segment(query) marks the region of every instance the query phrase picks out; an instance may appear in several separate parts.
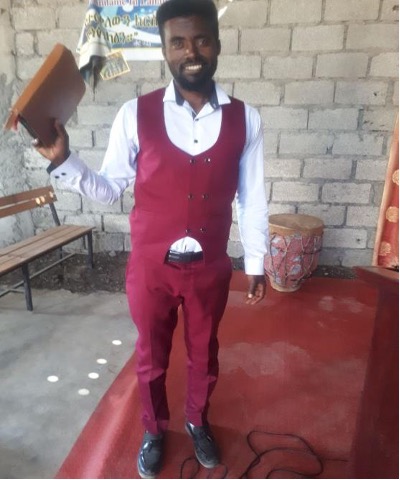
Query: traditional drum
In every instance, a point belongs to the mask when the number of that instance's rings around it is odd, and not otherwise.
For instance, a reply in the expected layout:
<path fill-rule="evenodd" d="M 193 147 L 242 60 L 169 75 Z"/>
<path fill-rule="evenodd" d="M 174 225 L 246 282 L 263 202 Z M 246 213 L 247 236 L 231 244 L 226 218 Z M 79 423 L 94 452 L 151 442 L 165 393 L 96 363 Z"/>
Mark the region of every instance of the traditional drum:
<path fill-rule="evenodd" d="M 317 266 L 319 254 L 321 250 L 324 224 L 319 218 L 310 215 L 292 214 L 276 214 L 269 217 L 269 222 L 270 240 L 269 251 L 265 258 L 265 271 L 269 278 L 272 287 L 276 290 L 283 292 L 292 292 L 299 289 L 304 279 L 310 276 Z"/>

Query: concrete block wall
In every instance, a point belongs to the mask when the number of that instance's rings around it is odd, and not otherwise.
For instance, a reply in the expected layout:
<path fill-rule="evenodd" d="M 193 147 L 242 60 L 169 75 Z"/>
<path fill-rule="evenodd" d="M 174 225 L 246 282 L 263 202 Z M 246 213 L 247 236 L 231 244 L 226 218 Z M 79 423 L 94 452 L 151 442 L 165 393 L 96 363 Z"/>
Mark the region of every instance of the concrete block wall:
<path fill-rule="evenodd" d="M 265 137 L 265 178 L 271 213 L 303 213 L 319 216 L 325 223 L 324 244 L 319 263 L 350 266 L 370 264 L 390 142 L 398 106 L 398 0 L 219 0 L 219 7 L 228 7 L 220 22 L 222 49 L 216 78 L 228 92 L 256 107 L 263 118 Z M 0 51 L 1 57 L 11 58 L 16 72 L 11 87 L 14 96 L 32 76 L 57 41 L 75 51 L 87 5 L 85 0 L 8 0 L 11 43 L 10 52 Z M 71 145 L 92 168 L 100 168 L 111 124 L 118 109 L 124 101 L 166 85 L 171 77 L 164 62 L 157 61 L 130 62 L 131 72 L 112 81 L 100 83 L 95 94 L 89 89 L 68 126 Z M 95 248 L 102 251 L 122 251 L 130 249 L 128 214 L 135 201 L 129 190 L 115 206 L 105 207 L 86 200 L 55 185 L 59 193 L 59 209 L 64 220 L 96 225 Z M 28 186 L 36 186 L 46 181 L 45 162 L 21 141 Z M 233 257 L 242 255 L 236 222 L 233 223 L 228 251 Z"/>

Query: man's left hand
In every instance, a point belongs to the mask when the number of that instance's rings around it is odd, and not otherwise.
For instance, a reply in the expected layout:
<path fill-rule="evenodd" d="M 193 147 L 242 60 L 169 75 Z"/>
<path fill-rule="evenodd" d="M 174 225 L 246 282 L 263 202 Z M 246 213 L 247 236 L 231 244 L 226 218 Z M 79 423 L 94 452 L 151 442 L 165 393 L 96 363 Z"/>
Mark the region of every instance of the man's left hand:
<path fill-rule="evenodd" d="M 266 290 L 266 282 L 265 275 L 248 275 L 249 284 L 249 288 L 246 297 L 246 304 L 254 305 L 259 302 L 264 298 Z"/>

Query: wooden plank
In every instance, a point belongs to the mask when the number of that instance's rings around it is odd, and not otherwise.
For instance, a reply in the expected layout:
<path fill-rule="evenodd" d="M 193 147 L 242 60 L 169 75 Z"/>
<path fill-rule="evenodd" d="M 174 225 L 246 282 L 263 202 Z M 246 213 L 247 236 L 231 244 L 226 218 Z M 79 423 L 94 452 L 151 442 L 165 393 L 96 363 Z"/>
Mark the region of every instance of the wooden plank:
<path fill-rule="evenodd" d="M 37 235 L 30 237 L 15 244 L 10 245 L 1 249 L 0 252 L 0 258 L 2 254 L 3 255 L 14 252 L 19 249 L 36 242 L 40 241 L 40 239 L 47 238 L 50 233 L 51 235 L 53 231 L 56 230 L 60 232 L 71 227 L 68 225 L 63 225 L 58 227 L 53 227 L 49 229 L 39 233 Z"/>
<path fill-rule="evenodd" d="M 17 268 L 39 257 L 73 241 L 82 237 L 91 231 L 95 227 L 85 227 L 69 225 L 63 225 L 65 226 L 56 227 L 41 234 L 41 238 L 36 242 L 34 241 L 29 244 L 27 244 L 21 248 L 17 248 L 10 253 L 0 256 L 0 274 L 4 274 Z M 28 240 L 37 240 L 35 236 Z"/>
<path fill-rule="evenodd" d="M 50 193 L 54 194 L 54 190 L 52 186 L 48 186 L 42 187 L 14 194 L 8 196 L 0 197 L 0 207 L 6 206 L 22 202 L 31 199 L 42 196 L 50 195 Z"/>
<path fill-rule="evenodd" d="M 54 232 L 46 238 L 41 239 L 39 242 L 35 242 L 28 246 L 13 252 L 13 256 L 17 256 L 21 258 L 35 258 L 47 252 L 71 242 L 81 237 L 87 233 L 87 228 L 75 228 L 73 227 L 69 230 L 65 230 L 62 232 Z"/>
<path fill-rule="evenodd" d="M 35 208 L 43 206 L 47 204 L 53 203 L 57 200 L 52 187 L 42 187 L 42 188 L 31 190 L 32 191 L 23 192 L 6 197 L 0 198 L 0 218 L 2 218 Z"/>

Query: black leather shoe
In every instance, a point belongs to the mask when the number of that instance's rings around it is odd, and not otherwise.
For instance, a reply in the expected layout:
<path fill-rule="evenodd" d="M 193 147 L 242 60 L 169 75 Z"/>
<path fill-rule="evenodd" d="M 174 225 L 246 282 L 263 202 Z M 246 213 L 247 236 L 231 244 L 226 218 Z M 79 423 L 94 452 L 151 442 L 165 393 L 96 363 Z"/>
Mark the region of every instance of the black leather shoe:
<path fill-rule="evenodd" d="M 138 472 L 141 478 L 148 479 L 156 478 L 157 474 L 160 472 L 162 463 L 163 445 L 163 435 L 161 434 L 156 435 L 145 431 L 142 444 L 138 454 L 137 465 Z"/>
<path fill-rule="evenodd" d="M 207 425 L 197 427 L 188 422 L 185 425 L 186 432 L 192 437 L 196 457 L 200 464 L 207 468 L 213 468 L 220 463 L 218 449 L 209 426 Z"/>

